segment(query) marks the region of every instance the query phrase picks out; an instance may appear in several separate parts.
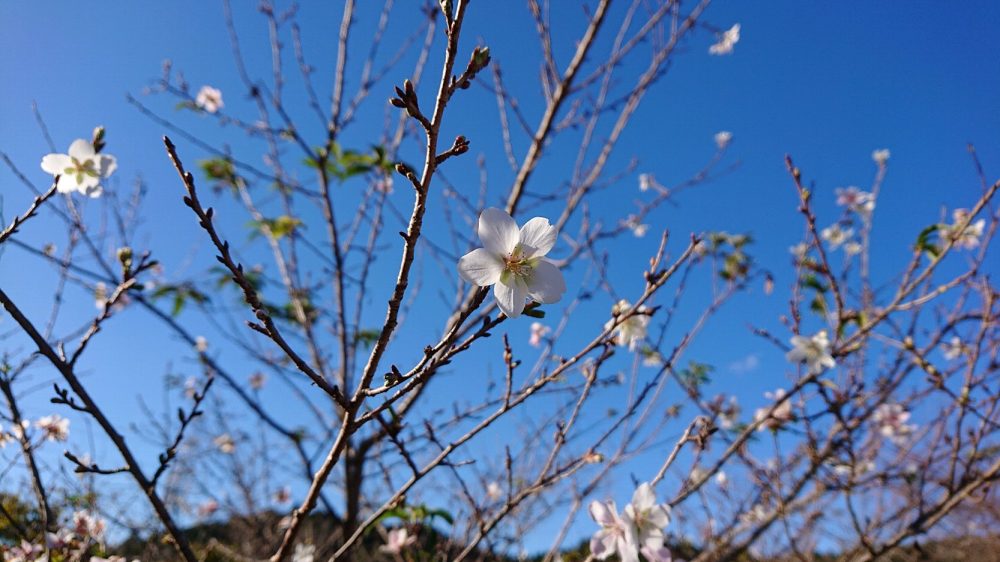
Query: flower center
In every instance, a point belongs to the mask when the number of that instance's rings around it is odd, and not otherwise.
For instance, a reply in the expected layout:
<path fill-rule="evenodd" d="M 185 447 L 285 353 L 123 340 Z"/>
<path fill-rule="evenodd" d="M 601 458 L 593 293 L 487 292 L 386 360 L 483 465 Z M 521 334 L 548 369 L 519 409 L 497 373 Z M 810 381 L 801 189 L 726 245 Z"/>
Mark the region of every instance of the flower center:
<path fill-rule="evenodd" d="M 510 273 L 520 277 L 526 276 L 531 268 L 530 260 L 526 259 L 520 246 L 518 245 L 510 255 L 504 257 L 505 270 Z"/>
<path fill-rule="evenodd" d="M 78 184 L 82 184 L 84 176 L 98 177 L 98 175 L 94 161 L 90 159 L 85 160 L 81 163 L 76 157 L 70 157 L 74 165 L 65 169 L 64 173 L 68 175 L 75 176 Z"/>

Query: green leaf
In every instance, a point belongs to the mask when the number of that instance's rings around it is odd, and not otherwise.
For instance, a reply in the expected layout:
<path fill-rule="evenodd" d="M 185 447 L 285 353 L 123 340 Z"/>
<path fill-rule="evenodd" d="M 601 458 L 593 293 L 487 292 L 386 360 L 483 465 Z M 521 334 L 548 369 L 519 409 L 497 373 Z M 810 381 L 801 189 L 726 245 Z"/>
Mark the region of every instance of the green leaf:
<path fill-rule="evenodd" d="M 235 191 L 242 185 L 244 180 L 236 174 L 235 168 L 233 162 L 227 158 L 212 158 L 198 161 L 198 165 L 201 169 L 208 180 L 214 182 L 216 188 L 226 188 Z"/>
<path fill-rule="evenodd" d="M 360 329 L 355 334 L 355 341 L 367 347 L 371 347 L 378 339 L 381 331 L 373 329 Z"/>
<path fill-rule="evenodd" d="M 711 381 L 709 375 L 714 369 L 713 366 L 693 361 L 689 361 L 688 367 L 679 371 L 677 375 L 680 380 L 686 387 L 696 388 Z"/>
<path fill-rule="evenodd" d="M 924 228 L 918 235 L 914 248 L 917 251 L 922 251 L 932 258 L 936 258 L 940 252 L 937 243 L 938 234 L 944 225 L 935 224 Z"/>
<path fill-rule="evenodd" d="M 250 227 L 254 229 L 249 237 L 253 238 L 259 234 L 266 234 L 269 232 L 274 239 L 280 239 L 293 233 L 303 223 L 300 219 L 286 215 L 282 215 L 273 219 L 266 218 L 249 222 Z"/>
<path fill-rule="evenodd" d="M 189 300 L 199 304 L 203 304 L 210 301 L 208 296 L 194 287 L 192 283 L 186 282 L 179 284 L 168 284 L 160 285 L 153 290 L 150 297 L 154 301 L 166 297 L 172 297 L 171 315 L 175 316 L 179 315 Z"/>
<path fill-rule="evenodd" d="M 804 277 L 800 280 L 800 285 L 806 288 L 810 288 L 820 293 L 824 293 L 827 291 L 827 287 L 819 280 L 817 276 L 811 274 Z"/>

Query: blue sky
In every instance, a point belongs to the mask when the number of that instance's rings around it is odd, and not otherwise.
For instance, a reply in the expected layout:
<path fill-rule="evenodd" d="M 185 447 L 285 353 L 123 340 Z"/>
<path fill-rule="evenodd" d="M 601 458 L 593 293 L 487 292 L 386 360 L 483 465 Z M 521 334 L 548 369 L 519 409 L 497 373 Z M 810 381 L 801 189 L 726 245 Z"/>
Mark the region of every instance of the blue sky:
<path fill-rule="evenodd" d="M 712 57 L 705 51 L 714 38 L 704 29 L 687 42 L 664 80 L 648 95 L 612 157 L 609 170 L 621 169 L 634 157 L 639 167 L 596 200 L 608 217 L 627 215 L 638 196 L 636 174 L 647 171 L 667 185 L 687 178 L 714 154 L 713 133 L 725 129 L 735 134 L 726 162 L 740 162 L 736 171 L 682 195 L 650 221 L 655 230 L 668 227 L 678 240 L 695 231 L 752 232 L 759 264 L 774 273 L 778 290 L 767 299 L 757 290 L 725 310 L 712 322 L 710 334 L 694 346 L 690 357 L 716 365 L 718 389 L 735 389 L 748 410 L 760 403 L 762 391 L 786 384 L 789 371 L 778 350 L 764 347 L 746 329 L 751 321 L 779 331 L 792 273 L 787 250 L 802 234 L 795 196 L 782 159 L 789 152 L 814 186 L 821 225 L 837 219 L 833 188 L 848 185 L 868 186 L 875 173 L 871 150 L 890 147 L 893 156 L 875 217 L 876 275 L 887 281 L 905 259 L 917 232 L 938 219 L 942 210 L 971 205 L 980 189 L 965 143 L 975 143 L 988 174 L 1000 166 L 1000 58 L 995 56 L 995 28 L 1000 19 L 1000 4 L 986 0 L 944 4 L 932 1 L 844 3 L 720 1 L 708 10 L 706 21 L 722 29 L 740 21 L 743 35 L 732 56 Z M 170 58 L 195 89 L 209 83 L 223 90 L 227 110 L 253 121 L 255 113 L 236 74 L 219 3 L 188 0 L 168 3 L 103 2 L 99 4 L 38 1 L 0 4 L 0 147 L 40 187 L 48 181 L 37 162 L 49 150 L 34 121 L 31 104 L 37 102 L 59 151 L 100 123 L 109 131 L 108 151 L 118 157 L 119 169 L 111 188 L 124 190 L 139 175 L 148 183 L 146 214 L 138 239 L 165 264 L 168 276 L 198 273 L 213 264 L 204 239 L 181 202 L 181 187 L 162 150 L 161 129 L 124 101 L 127 93 L 211 140 L 259 162 L 259 145 L 246 142 L 233 127 L 220 129 L 195 114 L 177 115 L 167 97 L 142 97 L 142 89 L 159 76 L 162 60 Z M 167 337 L 147 318 L 133 312 L 114 321 L 92 348 L 85 363 L 96 395 L 121 404 L 114 414 L 123 424 L 139 414 L 133 396 L 158 404 L 159 378 L 169 362 L 175 371 L 193 368 L 185 345 Z M 538 119 L 537 45 L 529 12 L 518 2 L 474 2 L 465 25 L 463 48 L 485 43 L 503 69 L 508 88 L 524 101 L 529 122 Z M 455 101 L 443 137 L 464 134 L 472 141 L 471 155 L 485 154 L 490 171 L 489 203 L 498 204 L 513 176 L 505 164 L 493 96 L 474 87 L 468 98 Z M 50 268 L 12 247 L 0 254 L 0 284 L 35 318 L 45 318 L 56 278 Z M 304 4 L 299 14 L 308 53 L 313 54 L 319 92 L 327 92 L 340 10 L 332 2 Z M 250 69 L 263 79 L 269 72 L 265 25 L 249 4 L 237 2 L 236 15 Z M 638 294 L 637 274 L 656 245 L 656 236 L 648 236 L 612 253 L 613 274 L 625 294 Z M 376 143 L 390 90 L 385 82 L 358 116 L 361 123 L 345 134 L 344 145 Z M 5 167 L 0 170 L 0 199 L 5 221 L 28 205 L 29 194 Z M 557 61 L 564 65 L 583 19 L 580 11 L 567 10 L 568 15 L 553 22 Z M 565 182 L 573 153 L 555 147 L 533 181 L 540 184 Z M 28 242 L 66 244 L 56 221 L 44 214 L 19 235 Z M 471 156 L 443 170 L 452 183 L 475 190 L 479 179 Z M 66 317 L 81 320 L 94 312 L 84 291 L 71 290 Z M 308 120 L 293 59 L 287 58 L 294 115 Z M 175 138 L 190 167 L 205 154 Z M 359 14 L 357 39 L 372 28 L 376 13 Z M 385 272 L 395 270 L 395 249 L 376 266 Z M 39 389 L 26 399 L 43 410 L 48 396 Z M 405 16 L 390 26 L 390 38 L 405 35 Z M 419 331 L 407 331 L 400 341 L 423 345 Z M 754 369 L 727 368 L 752 356 L 758 359 Z M 396 203 L 406 207 L 410 197 L 397 181 Z M 523 135 L 514 139 L 515 154 L 522 156 L 528 145 Z M 401 82 L 412 63 L 405 63 L 389 81 Z M 439 60 L 435 50 L 427 74 L 436 77 Z M 423 266 L 431 284 L 437 267 L 428 260 Z M 224 224 L 237 236 L 243 217 Z M 406 365 L 414 354 L 401 351 L 394 359 Z M 594 303 L 594 314 L 606 314 L 608 302 Z M 428 234 L 440 240 L 446 231 L 431 226 Z M 369 307 L 374 319 L 382 315 L 381 303 Z M 411 149 L 403 157 L 417 163 L 419 154 Z M 607 29 L 600 39 L 606 46 L 612 33 Z M 480 359 L 498 356 L 487 347 Z"/>

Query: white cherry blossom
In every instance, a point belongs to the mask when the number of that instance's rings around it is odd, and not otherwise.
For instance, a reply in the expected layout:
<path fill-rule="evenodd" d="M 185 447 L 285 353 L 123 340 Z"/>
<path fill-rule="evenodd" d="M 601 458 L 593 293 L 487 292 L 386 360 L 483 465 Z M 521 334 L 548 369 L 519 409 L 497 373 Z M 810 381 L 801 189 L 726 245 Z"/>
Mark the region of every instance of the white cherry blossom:
<path fill-rule="evenodd" d="M 233 454 L 235 451 L 236 445 L 235 441 L 229 433 L 224 433 L 214 438 L 213 442 L 219 450 L 221 452 L 225 454 Z"/>
<path fill-rule="evenodd" d="M 852 228 L 842 229 L 839 224 L 834 224 L 821 230 L 821 237 L 829 244 L 831 249 L 835 250 L 850 239 L 854 232 Z"/>
<path fill-rule="evenodd" d="M 502 488 L 499 483 L 495 481 L 492 481 L 488 483 L 486 490 L 487 496 L 491 501 L 497 501 L 503 497 L 503 492 Z"/>
<path fill-rule="evenodd" d="M 944 225 L 944 232 L 947 237 L 955 240 L 954 247 L 961 249 L 974 249 L 978 247 L 986 225 L 985 219 L 981 218 L 975 221 L 971 221 L 960 233 L 958 228 L 968 219 L 968 211 L 965 209 L 955 209 L 953 212 L 953 225 Z"/>
<path fill-rule="evenodd" d="M 731 141 L 733 136 L 732 132 L 725 130 L 717 132 L 714 136 L 714 140 L 719 150 L 725 149 Z"/>
<path fill-rule="evenodd" d="M 385 545 L 380 546 L 380 551 L 393 554 L 400 554 L 406 548 L 412 545 L 416 542 L 416 536 L 409 535 L 408 531 L 405 527 L 401 527 L 389 531 L 387 541 Z"/>
<path fill-rule="evenodd" d="M 811 373 L 817 373 L 836 366 L 836 362 L 831 354 L 831 345 L 825 330 L 821 330 L 811 337 L 798 335 L 791 338 L 792 349 L 786 355 L 786 359 L 793 363 L 805 363 Z"/>
<path fill-rule="evenodd" d="M 61 417 L 58 413 L 40 418 L 35 422 L 35 426 L 39 429 L 43 431 L 46 440 L 53 441 L 67 441 L 69 434 L 69 420 Z"/>
<path fill-rule="evenodd" d="M 728 484 L 728 477 L 725 472 L 720 470 L 715 476 L 714 480 L 717 486 L 721 488 L 726 488 Z"/>
<path fill-rule="evenodd" d="M 953 336 L 950 340 L 942 345 L 942 349 L 943 355 L 946 359 L 951 360 L 957 359 L 959 357 L 966 351 L 966 346 L 958 336 Z"/>
<path fill-rule="evenodd" d="M 810 248 L 809 243 L 801 242 L 789 248 L 789 252 L 795 257 L 796 261 L 800 261 L 804 260 L 807 255 Z"/>
<path fill-rule="evenodd" d="M 654 181 L 652 176 L 648 173 L 644 173 L 639 175 L 639 185 L 640 191 L 644 192 L 649 190 L 652 186 Z"/>
<path fill-rule="evenodd" d="M 118 166 L 115 156 L 97 153 L 92 142 L 85 139 L 76 139 L 70 146 L 67 154 L 50 153 L 42 158 L 41 165 L 43 171 L 58 177 L 57 190 L 61 193 L 67 193 L 78 192 L 91 197 L 99 197 L 103 191 L 100 181 L 110 176 Z"/>
<path fill-rule="evenodd" d="M 771 407 L 758 408 L 755 412 L 754 417 L 754 422 L 763 422 L 758 428 L 758 432 L 766 429 L 777 430 L 785 423 L 792 420 L 793 416 L 791 401 L 786 399 L 770 413 Z M 786 395 L 785 389 L 778 389 L 775 391 L 765 393 L 765 398 L 777 402 L 782 400 Z"/>
<path fill-rule="evenodd" d="M 203 85 L 199 91 L 195 100 L 197 107 L 209 113 L 215 113 L 219 110 L 224 107 L 221 91 L 208 85 Z"/>
<path fill-rule="evenodd" d="M 650 318 L 646 313 L 648 310 L 645 306 L 641 306 L 636 309 L 636 313 L 621 322 L 616 326 L 617 318 L 613 318 L 605 324 L 605 330 L 613 328 L 613 337 L 616 344 L 622 346 L 628 346 L 630 351 L 635 351 L 639 344 L 645 339 Z M 632 306 L 627 300 L 622 299 L 612 307 L 612 314 L 621 317 L 630 313 Z"/>
<path fill-rule="evenodd" d="M 590 550 L 592 555 L 599 560 L 603 560 L 617 553 L 622 562 L 639 562 L 638 551 L 638 538 L 634 526 L 619 515 L 615 503 L 611 501 L 605 502 L 593 501 L 589 507 L 590 515 L 601 528 L 592 537 L 590 541 Z"/>
<path fill-rule="evenodd" d="M 532 322 L 530 329 L 529 345 L 536 347 L 540 347 L 544 338 L 551 332 L 551 329 L 547 326 L 539 322 Z"/>
<path fill-rule="evenodd" d="M 846 207 L 852 211 L 864 215 L 870 215 L 873 211 L 875 207 L 875 200 L 874 195 L 870 192 L 863 191 L 855 186 L 851 186 L 844 188 L 841 187 L 835 188 L 836 200 L 837 205 Z"/>
<path fill-rule="evenodd" d="M 663 528 L 670 523 L 670 507 L 665 504 L 657 504 L 655 494 L 649 483 L 643 483 L 635 490 L 631 503 L 624 508 L 625 518 L 636 528 L 637 539 L 640 544 L 655 549 L 662 547 L 664 538 Z"/>
<path fill-rule="evenodd" d="M 889 439 L 894 443 L 901 446 L 905 443 L 907 439 L 915 430 L 917 426 L 905 423 L 910 419 L 910 414 L 902 405 L 894 403 L 886 403 L 878 406 L 874 412 L 872 420 L 877 427 L 881 435 Z"/>
<path fill-rule="evenodd" d="M 872 152 L 872 158 L 874 162 L 880 166 L 884 166 L 890 158 L 890 149 L 877 149 Z"/>
<path fill-rule="evenodd" d="M 506 316 L 513 318 L 520 316 L 528 298 L 543 304 L 550 304 L 559 301 L 566 289 L 563 275 L 553 263 L 545 258 L 556 242 L 557 232 L 547 219 L 540 217 L 532 218 L 519 229 L 513 218 L 503 210 L 494 207 L 483 210 L 478 222 L 478 233 L 484 248 L 476 249 L 462 257 L 458 264 L 458 272 L 464 280 L 481 287 L 493 286 L 497 305 Z"/>
<path fill-rule="evenodd" d="M 642 224 L 636 215 L 630 214 L 623 222 L 624 226 L 630 229 L 635 237 L 640 238 L 644 237 L 649 228 L 649 224 Z"/>
<path fill-rule="evenodd" d="M 740 40 L 740 31 L 741 27 L 739 23 L 735 23 L 732 27 L 721 34 L 717 42 L 709 47 L 709 53 L 715 55 L 725 55 L 733 53 L 734 45 Z"/>

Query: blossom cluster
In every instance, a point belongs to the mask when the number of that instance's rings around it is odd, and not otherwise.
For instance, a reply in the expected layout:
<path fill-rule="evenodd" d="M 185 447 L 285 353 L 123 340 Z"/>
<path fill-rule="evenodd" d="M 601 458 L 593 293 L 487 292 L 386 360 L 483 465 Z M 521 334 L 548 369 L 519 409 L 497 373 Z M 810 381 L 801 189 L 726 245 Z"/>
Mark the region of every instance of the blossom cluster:
<path fill-rule="evenodd" d="M 593 501 L 588 508 L 594 521 L 601 527 L 593 536 L 590 542 L 591 555 L 602 561 L 616 553 L 622 562 L 638 562 L 640 553 L 648 562 L 671 562 L 671 552 L 664 545 L 665 536 L 663 530 L 670 522 L 670 508 L 665 504 L 657 504 L 652 487 L 649 483 L 643 483 L 635 491 L 631 501 L 620 514 L 614 501 Z"/>
<path fill-rule="evenodd" d="M 69 420 L 62 417 L 57 414 L 47 416 L 43 416 L 34 422 L 34 427 L 41 432 L 43 440 L 65 442 L 69 436 Z M 20 425 L 12 425 L 7 431 L 0 424 L 0 448 L 3 448 L 7 443 L 16 439 L 20 439 L 25 435 L 25 431 L 33 424 L 28 420 L 21 420 Z"/>
<path fill-rule="evenodd" d="M 54 532 L 46 532 L 44 545 L 23 540 L 18 544 L 7 546 L 0 544 L 0 553 L 4 562 L 47 562 L 51 560 L 62 560 L 68 562 L 88 560 L 92 562 L 127 562 L 124 557 L 112 555 L 105 557 L 104 537 L 107 522 L 87 511 L 75 511 L 67 525 Z"/>

